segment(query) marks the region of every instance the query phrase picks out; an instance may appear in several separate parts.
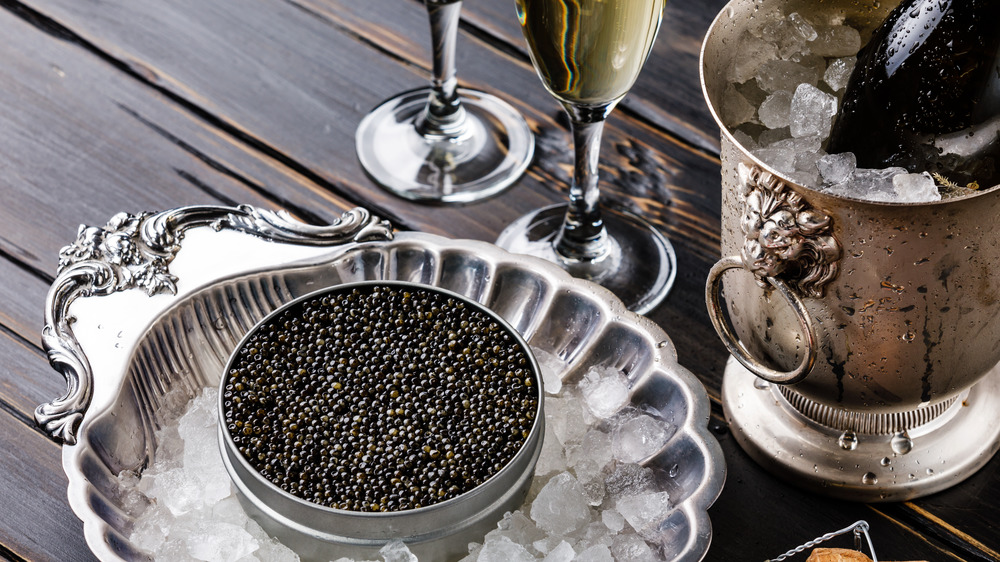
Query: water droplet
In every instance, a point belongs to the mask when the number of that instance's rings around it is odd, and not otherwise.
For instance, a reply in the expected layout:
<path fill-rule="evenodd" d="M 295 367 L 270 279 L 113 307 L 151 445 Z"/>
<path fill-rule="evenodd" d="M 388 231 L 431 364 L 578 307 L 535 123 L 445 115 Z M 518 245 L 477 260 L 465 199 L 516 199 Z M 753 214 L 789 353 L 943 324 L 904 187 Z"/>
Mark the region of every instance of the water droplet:
<path fill-rule="evenodd" d="M 669 468 L 668 472 L 668 476 L 672 478 L 676 478 L 679 472 L 679 465 L 675 463 Z"/>
<path fill-rule="evenodd" d="M 838 444 L 842 449 L 852 451 L 857 449 L 858 445 L 858 438 L 856 433 L 850 429 L 841 434 L 838 440 Z"/>
<path fill-rule="evenodd" d="M 862 477 L 862 483 L 868 485 L 873 485 L 877 484 L 878 480 L 877 475 L 872 472 L 866 472 Z"/>
<path fill-rule="evenodd" d="M 899 455 L 904 455 L 909 453 L 912 449 L 913 443 L 905 430 L 897 433 L 891 438 L 890 445 L 893 452 Z"/>
<path fill-rule="evenodd" d="M 764 380 L 759 378 L 755 378 L 753 385 L 755 389 L 764 390 L 770 388 L 770 383 Z"/>
<path fill-rule="evenodd" d="M 926 474 L 929 476 L 934 474 L 934 470 L 931 468 L 927 468 L 926 470 Z"/>
<path fill-rule="evenodd" d="M 218 330 L 223 330 L 226 328 L 226 324 L 224 319 L 220 317 L 220 318 L 216 319 L 213 323 L 214 328 Z"/>
<path fill-rule="evenodd" d="M 916 336 L 916 335 L 913 331 L 908 331 L 901 336 L 902 341 L 909 342 L 915 341 L 914 340 Z"/>
<path fill-rule="evenodd" d="M 912 480 L 916 480 L 917 478 L 916 474 L 912 473 L 911 472 L 908 476 L 909 479 Z"/>
<path fill-rule="evenodd" d="M 656 344 L 657 349 L 662 349 L 668 346 L 670 342 L 666 341 L 661 341 Z"/>
<path fill-rule="evenodd" d="M 892 461 L 889 457 L 883 457 L 880 462 L 881 466 L 886 467 L 890 465 Z"/>

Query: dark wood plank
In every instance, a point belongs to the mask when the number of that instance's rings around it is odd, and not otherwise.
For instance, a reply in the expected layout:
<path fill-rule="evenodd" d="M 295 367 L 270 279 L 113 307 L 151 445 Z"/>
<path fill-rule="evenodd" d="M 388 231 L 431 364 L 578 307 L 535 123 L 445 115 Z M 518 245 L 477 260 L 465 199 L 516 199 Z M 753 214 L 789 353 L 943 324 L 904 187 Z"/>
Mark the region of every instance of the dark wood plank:
<path fill-rule="evenodd" d="M 21 558 L 34 561 L 69 561 L 94 559 L 84 541 L 82 524 L 68 506 L 66 497 L 68 482 L 61 463 L 61 448 L 36 428 L 30 414 L 36 404 L 63 394 L 63 385 L 53 389 L 27 383 L 27 378 L 47 379 L 51 370 L 36 349 L 25 346 L 23 342 L 0 332 L 0 357 L 3 357 L 5 374 L 0 389 L 0 448 L 4 453 L 0 457 L 0 505 L 3 513 L 0 517 L 0 557 Z"/>
<path fill-rule="evenodd" d="M 919 500 L 885 507 L 886 512 L 900 519 L 910 521 L 924 534 L 968 552 L 970 559 L 978 555 L 982 561 L 1000 562 L 1000 520 L 995 515 L 996 507 L 1000 502 L 1000 457 L 995 456 L 987 465 L 964 482 L 950 489 Z"/>
<path fill-rule="evenodd" d="M 71 42 L 60 40 L 8 12 L 0 9 L 0 24 L 6 32 L 0 49 L 0 151 L 5 156 L 0 184 L 2 192 L 0 250 L 41 274 L 54 275 L 58 249 L 75 239 L 78 224 L 102 225 L 118 211 L 138 212 L 194 204 L 243 202 L 271 208 L 281 207 L 329 222 L 349 205 L 279 162 L 251 150 L 195 114 Z"/>

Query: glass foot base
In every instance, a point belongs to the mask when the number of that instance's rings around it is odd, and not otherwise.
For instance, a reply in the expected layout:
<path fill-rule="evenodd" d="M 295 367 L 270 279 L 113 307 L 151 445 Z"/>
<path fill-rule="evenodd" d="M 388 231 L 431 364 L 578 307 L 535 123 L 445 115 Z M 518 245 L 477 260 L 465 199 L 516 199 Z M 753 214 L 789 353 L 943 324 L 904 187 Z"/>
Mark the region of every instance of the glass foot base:
<path fill-rule="evenodd" d="M 468 119 L 468 130 L 460 138 L 428 138 L 418 133 L 414 125 L 424 112 L 431 90 L 426 87 L 403 93 L 382 103 L 363 119 L 356 132 L 356 151 L 362 167 L 372 180 L 382 187 L 400 197 L 427 202 L 456 203 L 471 202 L 495 195 L 509 186 L 521 176 L 531 160 L 534 148 L 534 137 L 522 116 L 506 102 L 483 92 L 459 88 L 458 93 Z"/>
<path fill-rule="evenodd" d="M 543 258 L 556 263 L 576 277 L 588 279 L 608 289 L 622 300 L 629 310 L 642 314 L 648 313 L 661 303 L 670 291 L 676 276 L 676 258 L 673 248 L 667 239 L 644 220 L 626 211 L 607 207 L 602 208 L 602 218 L 614 247 L 604 259 L 596 262 L 584 262 L 568 259 L 556 253 L 553 242 L 562 225 L 567 205 L 556 205 L 541 209 L 518 219 L 507 227 L 496 241 L 496 245 L 509 251 Z"/>

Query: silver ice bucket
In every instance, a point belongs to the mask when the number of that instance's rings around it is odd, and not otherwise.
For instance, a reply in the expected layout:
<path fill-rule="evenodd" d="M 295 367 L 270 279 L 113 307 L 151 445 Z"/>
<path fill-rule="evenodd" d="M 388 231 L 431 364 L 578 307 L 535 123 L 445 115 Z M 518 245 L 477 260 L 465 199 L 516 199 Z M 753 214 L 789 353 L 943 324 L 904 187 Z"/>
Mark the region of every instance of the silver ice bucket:
<path fill-rule="evenodd" d="M 797 12 L 814 21 L 845 21 L 861 31 L 863 41 L 898 2 L 781 0 L 732 0 L 719 14 L 703 43 L 701 72 L 705 97 L 722 130 L 722 260 L 712 269 L 705 294 L 711 318 L 732 356 L 726 370 L 722 395 L 727 417 L 739 442 L 760 464 L 804 486 L 834 496 L 861 501 L 902 500 L 932 493 L 957 483 L 984 465 L 1000 447 L 1000 392 L 997 365 L 1000 360 L 1000 187 L 928 204 L 875 203 L 828 195 L 800 185 L 755 158 L 722 124 L 720 106 L 727 83 L 727 72 L 743 54 L 738 40 L 767 11 Z"/>

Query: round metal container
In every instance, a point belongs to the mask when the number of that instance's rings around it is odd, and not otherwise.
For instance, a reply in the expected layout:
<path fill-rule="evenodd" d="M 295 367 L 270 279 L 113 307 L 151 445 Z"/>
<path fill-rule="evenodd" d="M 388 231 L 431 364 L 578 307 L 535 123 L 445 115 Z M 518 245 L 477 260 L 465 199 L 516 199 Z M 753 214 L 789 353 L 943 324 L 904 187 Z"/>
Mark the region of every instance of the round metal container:
<path fill-rule="evenodd" d="M 524 339 L 500 316 L 482 305 L 456 293 L 427 285 L 395 281 L 373 281 L 340 285 L 300 297 L 287 303 L 263 319 L 243 338 L 244 342 L 259 328 L 287 309 L 317 296 L 374 286 L 418 289 L 451 297 L 494 320 L 529 357 L 538 404 L 533 425 L 521 448 L 504 467 L 486 481 L 475 488 L 449 500 L 421 508 L 391 512 L 358 512 L 330 508 L 302 499 L 283 490 L 262 476 L 239 452 L 224 422 L 224 409 L 220 392 L 220 444 L 224 463 L 235 484 L 238 496 L 246 511 L 269 533 L 297 552 L 305 560 L 331 560 L 343 557 L 366 559 L 378 558 L 378 552 L 388 541 L 401 540 L 422 560 L 454 560 L 467 555 L 469 542 L 481 542 L 485 534 L 495 527 L 504 514 L 520 507 L 527 493 L 541 448 L 544 426 L 542 382 L 537 363 Z M 228 373 L 236 357 L 233 353 L 224 372 Z M 243 341 L 235 349 L 243 348 Z"/>
<path fill-rule="evenodd" d="M 763 163 L 737 142 L 718 117 L 730 68 L 740 60 L 740 38 L 767 12 L 798 13 L 819 24 L 843 20 L 860 30 L 863 43 L 899 1 L 732 0 L 718 16 L 704 41 L 701 72 L 705 97 L 722 130 L 722 259 L 711 272 L 706 294 L 710 316 L 735 359 L 728 369 L 722 397 L 740 442 L 759 462 L 808 486 L 844 498 L 864 500 L 904 499 L 937 491 L 962 480 L 984 464 L 996 450 L 1000 431 L 990 422 L 1000 411 L 996 372 L 986 376 L 1000 360 L 1000 280 L 995 268 L 1000 261 L 1000 188 L 926 204 L 878 203 L 828 195 L 798 184 Z"/>

